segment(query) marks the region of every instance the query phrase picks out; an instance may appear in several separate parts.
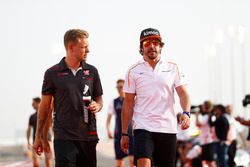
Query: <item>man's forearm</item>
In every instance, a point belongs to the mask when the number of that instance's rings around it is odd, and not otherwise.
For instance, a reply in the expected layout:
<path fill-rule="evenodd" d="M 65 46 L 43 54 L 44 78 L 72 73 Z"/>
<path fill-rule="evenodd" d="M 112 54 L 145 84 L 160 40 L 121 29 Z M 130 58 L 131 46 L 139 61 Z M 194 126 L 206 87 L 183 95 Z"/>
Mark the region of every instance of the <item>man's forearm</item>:
<path fill-rule="evenodd" d="M 128 126 L 132 119 L 132 112 L 133 112 L 131 108 L 128 112 L 128 109 L 127 112 L 122 112 L 122 133 L 127 133 L 128 131 Z"/>
<path fill-rule="evenodd" d="M 181 86 L 176 89 L 179 96 L 180 102 L 180 104 L 184 112 L 185 111 L 190 112 L 191 104 L 190 96 L 189 95 L 187 91 L 185 86 Z"/>
<path fill-rule="evenodd" d="M 190 112 L 191 105 L 191 101 L 189 95 L 187 94 L 183 94 L 180 98 L 180 103 L 183 110 L 183 111 L 187 111 Z"/>
<path fill-rule="evenodd" d="M 111 120 L 111 114 L 108 114 L 106 122 L 106 127 L 107 131 L 111 130 L 109 129 Z"/>
<path fill-rule="evenodd" d="M 51 107 L 53 99 L 51 95 L 43 95 L 42 98 L 39 108 L 38 112 L 37 123 L 36 136 L 41 137 L 45 125 L 48 117 L 51 110 Z"/>
<path fill-rule="evenodd" d="M 49 110 L 49 109 L 44 108 L 46 107 L 41 106 L 38 112 L 37 127 L 36 132 L 36 136 L 42 137 L 40 136 L 42 135 L 47 119 L 48 119 L 48 115 L 50 111 Z"/>
<path fill-rule="evenodd" d="M 124 102 L 122 109 L 122 133 L 127 133 L 128 131 L 128 126 L 131 122 L 133 113 L 133 109 L 134 103 L 132 102 L 127 102 L 125 99 Z"/>
<path fill-rule="evenodd" d="M 96 97 L 95 101 L 96 99 L 96 103 L 98 103 L 100 107 L 98 111 L 98 112 L 102 109 L 103 105 L 103 101 L 102 96 L 97 96 L 99 97 Z"/>
<path fill-rule="evenodd" d="M 43 139 L 47 140 L 48 138 L 48 134 L 51 126 L 52 120 L 52 114 L 51 116 L 52 112 L 53 111 L 51 111 L 48 116 L 45 124 L 43 130 L 43 136 L 42 134 L 43 138 Z"/>
<path fill-rule="evenodd" d="M 250 126 L 250 120 L 246 120 L 242 119 L 242 121 L 240 123 L 247 126 Z"/>
<path fill-rule="evenodd" d="M 190 112 L 191 105 L 191 101 L 188 93 L 185 86 L 183 85 L 179 86 L 176 88 L 176 91 L 178 95 L 180 100 L 180 104 L 182 108 L 183 112 L 184 111 Z"/>
<path fill-rule="evenodd" d="M 30 138 L 30 130 L 29 128 L 26 132 L 26 139 L 28 144 L 30 144 L 30 141 L 29 143 L 30 140 L 29 141 Z"/>

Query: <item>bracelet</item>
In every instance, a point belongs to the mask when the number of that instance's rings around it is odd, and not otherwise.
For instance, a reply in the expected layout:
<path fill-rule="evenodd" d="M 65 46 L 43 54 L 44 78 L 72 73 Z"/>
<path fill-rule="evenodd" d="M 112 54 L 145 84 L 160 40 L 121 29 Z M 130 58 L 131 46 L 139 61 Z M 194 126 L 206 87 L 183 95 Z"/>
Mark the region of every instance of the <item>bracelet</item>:
<path fill-rule="evenodd" d="M 183 115 L 187 115 L 190 119 L 190 112 L 184 111 L 182 113 Z"/>
<path fill-rule="evenodd" d="M 128 133 L 123 133 L 120 135 L 124 136 L 128 136 Z"/>

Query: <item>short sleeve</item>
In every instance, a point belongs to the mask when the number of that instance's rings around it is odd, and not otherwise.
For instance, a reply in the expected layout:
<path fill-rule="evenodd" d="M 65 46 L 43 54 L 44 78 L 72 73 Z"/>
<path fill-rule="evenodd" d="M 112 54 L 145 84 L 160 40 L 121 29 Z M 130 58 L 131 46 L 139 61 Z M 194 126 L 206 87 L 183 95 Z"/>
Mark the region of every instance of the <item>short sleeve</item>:
<path fill-rule="evenodd" d="M 201 125 L 207 125 L 209 120 L 209 116 L 207 114 L 205 115 L 199 115 L 199 117 L 198 118 Z"/>
<path fill-rule="evenodd" d="M 94 88 L 93 95 L 94 98 L 99 96 L 103 95 L 103 91 L 102 87 L 101 82 L 98 71 L 99 70 L 95 69 L 94 87 L 93 90 Z"/>
<path fill-rule="evenodd" d="M 115 113 L 114 104 L 114 100 L 112 100 L 109 105 L 108 108 L 107 113 L 111 114 L 112 115 L 116 114 Z"/>
<path fill-rule="evenodd" d="M 42 89 L 42 94 L 45 95 L 54 95 L 55 89 L 52 79 L 52 77 L 50 71 L 47 70 L 44 75 L 44 77 Z"/>
<path fill-rule="evenodd" d="M 176 69 L 175 72 L 176 70 L 176 75 L 174 83 L 175 87 L 175 88 L 182 85 L 187 85 L 187 81 L 186 77 L 183 72 L 180 68 L 180 67 L 176 65 Z"/>
<path fill-rule="evenodd" d="M 30 116 L 29 119 L 28 125 L 31 126 L 33 126 L 32 121 L 32 116 Z"/>
<path fill-rule="evenodd" d="M 236 129 L 238 133 L 242 133 L 244 131 L 244 127 L 238 122 L 235 120 L 234 119 L 233 126 L 235 126 L 235 130 Z"/>
<path fill-rule="evenodd" d="M 135 90 L 135 80 L 133 76 L 133 74 L 131 70 L 132 69 L 128 70 L 128 72 L 126 73 L 124 86 L 123 91 L 126 93 L 133 93 L 137 92 Z"/>

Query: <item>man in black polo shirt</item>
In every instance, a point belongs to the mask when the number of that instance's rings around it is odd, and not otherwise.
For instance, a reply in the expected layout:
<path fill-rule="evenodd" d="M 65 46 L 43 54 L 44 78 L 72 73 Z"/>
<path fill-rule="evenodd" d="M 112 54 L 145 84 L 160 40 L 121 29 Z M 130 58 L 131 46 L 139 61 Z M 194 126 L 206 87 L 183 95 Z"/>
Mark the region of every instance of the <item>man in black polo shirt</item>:
<path fill-rule="evenodd" d="M 28 149 L 32 148 L 32 144 L 30 143 L 30 139 L 31 129 L 33 129 L 32 138 L 34 143 L 35 137 L 35 135 L 37 123 L 37 112 L 41 101 L 40 97 L 34 97 L 32 101 L 32 107 L 34 108 L 35 112 L 29 118 L 28 127 L 26 132 L 26 136 L 28 147 Z M 52 152 L 45 152 L 45 163 L 46 167 L 52 167 Z M 40 160 L 41 158 L 35 154 L 34 150 L 32 153 L 33 165 L 35 167 L 39 167 L 40 165 Z M 50 149 L 52 144 L 51 139 L 51 133 L 47 133 L 49 134 L 45 136 L 48 137 L 48 141 L 47 143 L 49 148 L 50 146 Z M 49 130 L 50 126 L 46 127 L 48 128 L 47 131 Z"/>
<path fill-rule="evenodd" d="M 96 145 L 98 141 L 98 138 L 96 126 L 96 118 L 95 114 L 101 110 L 102 106 L 102 96 L 103 92 L 98 72 L 94 66 L 86 63 L 87 55 L 89 51 L 88 35 L 89 37 L 88 31 L 77 29 L 73 29 L 66 32 L 64 36 L 64 43 L 66 50 L 66 56 L 57 64 L 50 68 L 45 72 L 42 90 L 42 100 L 39 111 L 38 117 L 36 137 L 35 142 L 33 146 L 37 154 L 41 154 L 42 150 L 48 151 L 46 145 L 43 147 L 41 136 L 45 128 L 48 116 L 50 112 L 50 105 L 53 97 L 54 99 L 54 144 L 56 163 L 56 167 L 96 167 Z"/>

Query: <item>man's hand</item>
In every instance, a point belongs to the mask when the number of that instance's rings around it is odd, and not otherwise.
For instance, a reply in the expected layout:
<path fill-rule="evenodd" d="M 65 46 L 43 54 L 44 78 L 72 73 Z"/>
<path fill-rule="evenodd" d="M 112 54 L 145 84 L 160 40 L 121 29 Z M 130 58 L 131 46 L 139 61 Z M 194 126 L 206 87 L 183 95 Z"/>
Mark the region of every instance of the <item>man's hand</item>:
<path fill-rule="evenodd" d="M 36 136 L 35 139 L 35 141 L 33 145 L 33 149 L 36 153 L 37 155 L 41 156 L 42 153 L 44 148 L 43 145 L 42 140 L 40 136 Z"/>
<path fill-rule="evenodd" d="M 102 109 L 102 105 L 96 102 L 97 101 L 93 101 L 89 104 L 88 108 L 92 113 L 96 113 L 100 111 Z"/>
<path fill-rule="evenodd" d="M 109 139 L 113 139 L 113 137 L 112 132 L 108 130 L 107 134 L 108 132 L 108 137 Z"/>
<path fill-rule="evenodd" d="M 48 139 L 44 139 L 42 144 L 43 146 L 43 148 L 46 153 L 50 153 L 51 151 L 50 143 L 49 143 Z"/>
<path fill-rule="evenodd" d="M 242 122 L 242 118 L 238 116 L 234 118 L 236 119 L 235 120 L 241 123 Z"/>
<path fill-rule="evenodd" d="M 30 150 L 32 150 L 32 146 L 33 148 L 32 143 L 31 145 L 28 141 L 27 146 L 27 148 Z"/>
<path fill-rule="evenodd" d="M 189 128 L 190 126 L 190 118 L 185 114 L 180 114 L 182 113 L 178 114 L 178 123 L 181 124 L 181 129 L 184 130 Z"/>
<path fill-rule="evenodd" d="M 127 136 L 122 136 L 121 139 L 120 143 L 122 151 L 125 153 L 128 153 L 129 147 L 129 137 Z"/>

